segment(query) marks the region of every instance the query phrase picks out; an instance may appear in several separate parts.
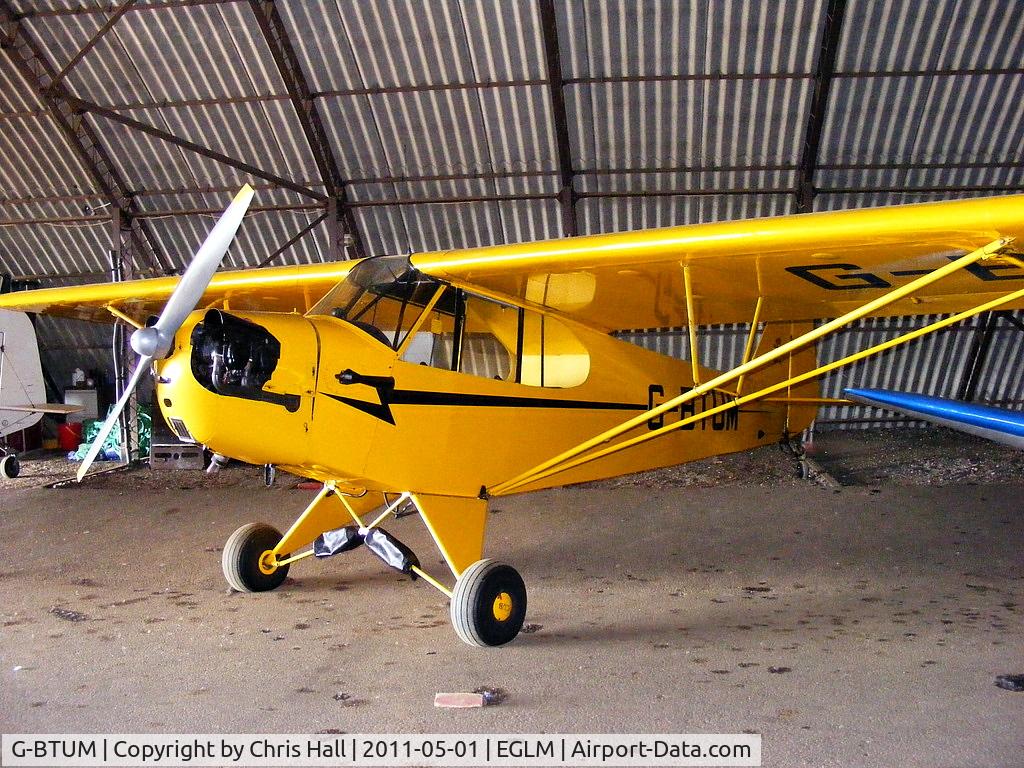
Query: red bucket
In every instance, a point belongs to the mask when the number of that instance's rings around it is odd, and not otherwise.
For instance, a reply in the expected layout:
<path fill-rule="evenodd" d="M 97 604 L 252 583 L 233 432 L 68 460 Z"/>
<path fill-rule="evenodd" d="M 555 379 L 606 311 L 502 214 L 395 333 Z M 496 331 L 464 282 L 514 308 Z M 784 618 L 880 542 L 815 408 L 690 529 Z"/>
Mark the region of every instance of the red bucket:
<path fill-rule="evenodd" d="M 77 450 L 82 441 L 82 436 L 83 426 L 82 422 L 70 422 L 58 426 L 58 443 L 61 450 L 68 452 Z"/>

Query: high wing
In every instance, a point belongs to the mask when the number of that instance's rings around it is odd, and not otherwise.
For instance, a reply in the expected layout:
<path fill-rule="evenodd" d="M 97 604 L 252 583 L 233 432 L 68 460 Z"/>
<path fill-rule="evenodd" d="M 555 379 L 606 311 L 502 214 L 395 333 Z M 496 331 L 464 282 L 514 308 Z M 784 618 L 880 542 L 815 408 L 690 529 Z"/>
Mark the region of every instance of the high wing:
<path fill-rule="evenodd" d="M 414 255 L 413 264 L 424 272 L 455 282 L 546 307 L 606 330 L 688 326 L 684 265 L 687 271 L 696 324 L 750 322 L 756 302 L 762 297 L 761 320 L 810 320 L 838 316 L 995 239 L 1024 236 L 1024 195 L 1009 196 L 743 220 Z M 952 312 L 1004 294 L 1024 281 L 1024 271 L 995 257 L 972 266 L 882 310 L 881 315 L 914 315 Z M 1024 252 L 1024 238 L 1009 249 Z M 1024 307 L 1022 301 L 1003 308 Z"/>
<path fill-rule="evenodd" d="M 329 290 L 346 276 L 353 262 L 329 263 L 222 272 L 215 274 L 200 303 L 201 307 L 219 307 L 231 309 L 305 313 Z M 161 278 L 52 288 L 0 295 L 0 309 L 50 314 L 91 321 L 112 323 L 116 319 L 109 307 L 141 323 L 161 311 L 179 281 L 177 277 Z"/>
<path fill-rule="evenodd" d="M 1016 195 L 702 224 L 526 243 L 414 254 L 410 259 L 418 269 L 456 284 L 553 310 L 604 330 L 688 326 L 687 282 L 696 325 L 749 322 L 761 298 L 760 320 L 808 320 L 838 316 L 997 238 L 1024 237 L 1024 195 Z M 348 273 L 353 261 L 217 273 L 199 305 L 232 309 L 304 312 Z M 179 278 L 164 278 L 45 289 L 0 296 L 0 307 L 105 322 L 115 320 L 109 306 L 141 323 L 161 310 Z M 995 257 L 971 266 L 911 296 L 891 304 L 876 314 L 909 315 L 948 313 L 1000 296 L 1024 279 L 1024 271 Z M 1009 250 L 1024 252 L 1024 238 Z M 1024 308 L 1024 300 L 1003 307 Z"/>

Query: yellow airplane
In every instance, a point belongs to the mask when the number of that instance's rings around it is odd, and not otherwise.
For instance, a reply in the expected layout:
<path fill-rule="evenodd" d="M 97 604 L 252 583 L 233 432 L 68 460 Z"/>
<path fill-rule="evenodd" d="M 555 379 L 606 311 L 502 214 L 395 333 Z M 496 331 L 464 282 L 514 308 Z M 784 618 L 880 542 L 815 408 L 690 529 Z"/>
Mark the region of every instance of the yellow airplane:
<path fill-rule="evenodd" d="M 141 358 L 128 392 L 152 364 L 159 408 L 176 434 L 225 456 L 321 480 L 323 488 L 285 534 L 263 523 L 244 525 L 224 545 L 223 566 L 228 583 L 239 591 L 266 591 L 281 585 L 291 564 L 310 555 L 326 556 L 363 545 L 390 566 L 426 581 L 450 597 L 452 623 L 461 639 L 477 647 L 506 644 L 520 632 L 528 601 L 522 577 L 509 565 L 482 558 L 489 498 L 618 475 L 768 444 L 807 428 L 821 402 L 816 379 L 825 373 L 991 309 L 1024 307 L 1024 262 L 1012 243 L 1024 230 L 1024 195 L 717 223 L 334 263 L 215 273 L 253 195 L 246 186 L 227 209 L 183 277 L 39 290 L 0 297 L 0 308 L 135 325 L 131 343 Z M 741 363 L 724 373 L 642 349 L 615 338 L 614 330 L 685 325 L 694 351 L 703 326 L 745 322 L 751 327 Z M 956 313 L 827 365 L 817 364 L 814 342 L 863 317 Z M 383 526 L 390 516 L 418 512 L 455 578 L 451 588 L 422 568 L 415 554 Z M 78 474 L 83 476 L 116 416 L 115 409 Z"/>

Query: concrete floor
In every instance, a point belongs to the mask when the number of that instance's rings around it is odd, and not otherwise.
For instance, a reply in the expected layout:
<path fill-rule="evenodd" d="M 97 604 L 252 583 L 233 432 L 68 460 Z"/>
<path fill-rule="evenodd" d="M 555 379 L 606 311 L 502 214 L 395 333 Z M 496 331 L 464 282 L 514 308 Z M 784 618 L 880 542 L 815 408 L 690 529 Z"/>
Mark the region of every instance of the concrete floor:
<path fill-rule="evenodd" d="M 0 500 L 0 533 L 5 555 L 0 574 L 0 731 L 316 732 L 321 730 L 414 732 L 541 731 L 757 732 L 762 734 L 765 766 L 1024 766 L 1024 695 L 995 688 L 995 675 L 1024 672 L 1024 517 L 1020 515 L 1022 485 L 848 487 L 836 493 L 809 484 L 704 488 L 574 487 L 497 501 L 486 551 L 519 567 L 531 592 L 527 621 L 541 626 L 505 648 L 481 650 L 461 645 L 448 624 L 446 601 L 430 587 L 387 571 L 364 550 L 295 566 L 288 582 L 274 594 L 229 594 L 220 574 L 220 546 L 236 526 L 255 519 L 285 527 L 312 492 L 241 485 L 135 493 L 123 483 L 111 488 L 7 490 Z M 434 692 L 468 690 L 485 685 L 507 690 L 505 703 L 480 710 L 436 710 Z M 437 574 L 443 573 L 416 518 L 389 525 Z"/>

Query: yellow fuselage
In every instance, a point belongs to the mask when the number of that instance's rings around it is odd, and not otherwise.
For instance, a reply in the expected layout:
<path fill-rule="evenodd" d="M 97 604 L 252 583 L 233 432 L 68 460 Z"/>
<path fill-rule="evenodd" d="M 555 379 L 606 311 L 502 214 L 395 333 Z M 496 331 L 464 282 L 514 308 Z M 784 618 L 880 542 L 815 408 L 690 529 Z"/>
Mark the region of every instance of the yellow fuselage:
<path fill-rule="evenodd" d="M 280 358 L 259 399 L 216 393 L 198 381 L 193 369 L 190 336 L 204 313 L 196 312 L 183 324 L 170 357 L 156 363 L 158 404 L 170 425 L 183 424 L 192 438 L 218 453 L 254 464 L 275 464 L 296 474 L 381 491 L 414 491 L 447 496 L 471 496 L 664 401 L 694 385 L 690 363 L 651 352 L 571 321 L 560 321 L 572 336 L 575 352 L 589 354 L 589 371 L 584 383 L 570 387 L 532 386 L 401 361 L 399 354 L 350 323 L 332 317 L 274 313 L 230 313 L 267 331 L 280 342 Z M 781 404 L 758 404 L 755 409 L 726 412 L 660 438 L 521 488 L 528 490 L 608 477 L 744 449 L 778 440 L 784 431 L 800 431 L 810 419 L 806 409 L 799 420 Z M 729 394 L 718 391 L 693 402 L 695 412 L 723 403 Z M 664 424 L 682 417 L 677 412 L 664 415 Z M 701 380 L 709 380 L 714 372 L 702 370 Z"/>

